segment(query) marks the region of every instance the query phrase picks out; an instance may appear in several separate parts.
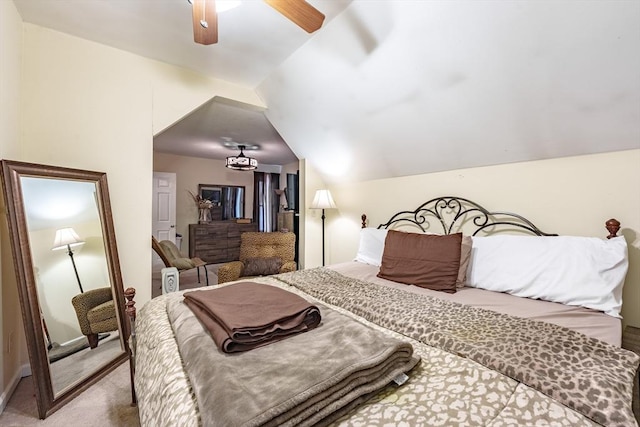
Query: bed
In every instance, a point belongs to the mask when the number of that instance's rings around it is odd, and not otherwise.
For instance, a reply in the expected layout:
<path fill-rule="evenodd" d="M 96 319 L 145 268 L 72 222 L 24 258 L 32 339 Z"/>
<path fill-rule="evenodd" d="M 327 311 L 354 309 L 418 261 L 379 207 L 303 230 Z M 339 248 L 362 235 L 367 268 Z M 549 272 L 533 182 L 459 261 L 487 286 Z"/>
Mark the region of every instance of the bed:
<path fill-rule="evenodd" d="M 134 382 L 142 426 L 255 425 L 360 425 L 520 426 L 524 425 L 637 426 L 631 405 L 640 357 L 621 348 L 621 293 L 628 262 L 625 238 L 616 236 L 620 224 L 614 220 L 607 221 L 608 239 L 556 236 L 542 231 L 521 215 L 492 211 L 461 197 L 437 197 L 411 210 L 399 212 L 377 228 L 367 227 L 365 215 L 355 261 L 250 280 L 283 289 L 327 310 L 327 325 L 333 315 L 378 334 L 374 341 L 388 338 L 409 344 L 418 362 L 401 381 L 389 381 L 322 417 L 296 418 L 285 422 L 262 417 L 266 408 L 254 408 L 268 394 L 267 410 L 282 406 L 278 399 L 289 399 L 287 384 L 297 379 L 290 353 L 296 337 L 247 352 L 247 357 L 220 353 L 206 332 L 178 338 L 176 333 L 188 319 L 188 311 L 174 312 L 182 306 L 183 292 L 171 293 L 149 301 L 135 314 L 132 289 L 125 291 L 134 331 L 131 336 L 135 368 Z M 589 258 L 587 268 L 574 255 L 580 253 Z M 268 363 L 279 364 L 277 375 L 269 370 Z M 434 253 L 416 261 L 412 254 Z M 298 336 L 313 337 L 313 330 Z M 322 352 L 310 358 L 323 360 Z M 213 359 L 198 360 L 205 353 Z M 188 344 L 197 345 L 189 354 Z"/>

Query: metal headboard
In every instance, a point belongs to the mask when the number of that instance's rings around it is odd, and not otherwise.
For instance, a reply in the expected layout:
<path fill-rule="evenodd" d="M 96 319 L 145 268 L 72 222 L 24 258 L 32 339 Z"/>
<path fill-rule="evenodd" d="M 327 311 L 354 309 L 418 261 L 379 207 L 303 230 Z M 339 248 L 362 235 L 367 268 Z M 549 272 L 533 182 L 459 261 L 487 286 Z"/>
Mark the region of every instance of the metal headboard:
<path fill-rule="evenodd" d="M 464 198 L 453 196 L 444 196 L 427 201 L 412 211 L 401 211 L 392 216 L 386 223 L 380 224 L 377 228 L 388 228 L 407 224 L 418 227 L 422 232 L 431 232 L 441 234 L 449 234 L 461 231 L 462 226 L 472 228 L 464 234 L 476 235 L 480 232 L 489 233 L 497 232 L 501 230 L 515 229 L 528 232 L 540 236 L 557 236 L 557 234 L 543 232 L 529 220 L 520 215 L 507 212 L 491 212 L 474 202 Z M 366 221 L 366 215 L 362 215 L 364 229 Z M 439 223 L 441 229 L 437 228 Z"/>

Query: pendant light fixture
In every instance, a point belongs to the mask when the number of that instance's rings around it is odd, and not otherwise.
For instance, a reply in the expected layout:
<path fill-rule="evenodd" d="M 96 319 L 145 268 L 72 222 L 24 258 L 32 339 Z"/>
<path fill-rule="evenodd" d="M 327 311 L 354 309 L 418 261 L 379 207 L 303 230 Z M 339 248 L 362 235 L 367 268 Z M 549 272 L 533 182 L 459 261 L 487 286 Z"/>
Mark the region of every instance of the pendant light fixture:
<path fill-rule="evenodd" d="M 243 150 L 246 148 L 245 145 L 237 145 L 240 150 L 240 154 L 237 156 L 230 156 L 226 158 L 226 167 L 234 170 L 247 171 L 255 170 L 257 168 L 258 164 L 257 160 L 253 158 L 244 155 Z"/>

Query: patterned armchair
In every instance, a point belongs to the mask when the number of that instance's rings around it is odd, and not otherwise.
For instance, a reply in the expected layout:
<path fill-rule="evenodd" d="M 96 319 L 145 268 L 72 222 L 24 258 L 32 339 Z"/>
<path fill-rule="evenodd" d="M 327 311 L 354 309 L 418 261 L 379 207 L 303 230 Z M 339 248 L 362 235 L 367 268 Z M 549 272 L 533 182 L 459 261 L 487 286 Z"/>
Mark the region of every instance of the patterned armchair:
<path fill-rule="evenodd" d="M 221 265 L 218 271 L 218 283 L 224 283 L 244 278 L 289 272 L 298 269 L 295 260 L 295 247 L 296 237 L 294 233 L 270 232 L 246 232 L 241 234 L 241 239 L 239 261 L 235 261 Z"/>
<path fill-rule="evenodd" d="M 98 344 L 98 334 L 118 330 L 118 325 L 111 287 L 106 287 L 86 291 L 73 297 L 72 301 L 78 320 L 82 334 L 86 335 L 91 349 L 96 348 Z"/>

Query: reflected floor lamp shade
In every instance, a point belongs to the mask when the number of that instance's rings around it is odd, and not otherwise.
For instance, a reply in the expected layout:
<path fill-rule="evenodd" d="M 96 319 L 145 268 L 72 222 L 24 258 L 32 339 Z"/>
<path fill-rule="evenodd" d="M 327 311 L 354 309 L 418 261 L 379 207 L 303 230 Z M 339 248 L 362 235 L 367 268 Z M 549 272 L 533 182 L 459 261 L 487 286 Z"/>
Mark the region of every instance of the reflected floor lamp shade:
<path fill-rule="evenodd" d="M 79 246 L 85 243 L 71 227 L 67 228 L 57 229 L 52 250 L 57 250 L 66 249 L 71 260 L 77 281 L 81 293 L 84 293 L 81 283 L 76 266 L 73 256 L 73 250 L 70 248 Z"/>
<path fill-rule="evenodd" d="M 325 209 L 335 209 L 336 207 L 335 203 L 329 190 L 323 189 L 316 191 L 314 198 L 310 207 L 312 209 L 322 209 L 322 217 L 321 215 L 322 223 L 322 266 L 325 266 Z"/>

